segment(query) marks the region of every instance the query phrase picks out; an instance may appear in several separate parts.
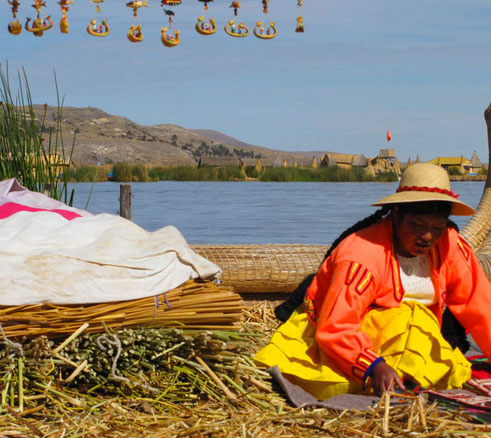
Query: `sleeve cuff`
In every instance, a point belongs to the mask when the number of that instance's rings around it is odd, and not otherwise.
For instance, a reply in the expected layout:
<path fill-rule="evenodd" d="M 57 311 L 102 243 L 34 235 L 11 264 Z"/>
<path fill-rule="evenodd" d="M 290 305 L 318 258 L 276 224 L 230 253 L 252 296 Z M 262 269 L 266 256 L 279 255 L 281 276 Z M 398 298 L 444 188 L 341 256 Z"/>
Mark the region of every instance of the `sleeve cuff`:
<path fill-rule="evenodd" d="M 366 384 L 366 380 L 370 377 L 372 372 L 374 368 L 380 361 L 384 361 L 385 362 L 384 358 L 380 356 L 372 362 L 365 372 L 362 380 L 363 390 L 365 389 Z"/>

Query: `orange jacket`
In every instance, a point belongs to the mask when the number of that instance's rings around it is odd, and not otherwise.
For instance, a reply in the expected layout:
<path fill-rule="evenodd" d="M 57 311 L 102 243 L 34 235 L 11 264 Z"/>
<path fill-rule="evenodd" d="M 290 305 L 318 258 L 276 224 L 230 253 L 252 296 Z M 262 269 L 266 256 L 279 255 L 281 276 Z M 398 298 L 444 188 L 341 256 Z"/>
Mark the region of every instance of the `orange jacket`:
<path fill-rule="evenodd" d="M 342 370 L 362 381 L 371 363 L 379 357 L 371 350 L 372 340 L 360 329 L 362 316 L 372 308 L 381 307 L 390 308 L 399 306 L 404 294 L 400 276 L 400 270 L 392 242 L 393 229 L 392 218 L 388 217 L 375 224 L 351 235 L 342 241 L 320 268 L 307 292 L 304 304 L 309 318 L 316 326 L 316 341 L 328 356 L 335 360 Z M 441 323 L 442 311 L 446 303 L 455 316 L 472 336 L 487 358 L 491 361 L 491 285 L 472 250 L 453 228 L 448 228 L 436 245 L 428 254 L 432 271 L 432 280 L 435 288 L 436 304 L 430 307 Z"/>

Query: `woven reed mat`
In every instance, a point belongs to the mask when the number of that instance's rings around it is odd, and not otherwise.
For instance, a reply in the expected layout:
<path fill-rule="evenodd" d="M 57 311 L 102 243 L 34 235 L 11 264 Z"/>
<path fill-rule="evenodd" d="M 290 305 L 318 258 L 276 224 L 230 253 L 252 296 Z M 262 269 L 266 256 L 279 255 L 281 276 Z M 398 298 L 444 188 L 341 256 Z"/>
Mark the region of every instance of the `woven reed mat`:
<path fill-rule="evenodd" d="M 324 259 L 325 254 L 329 247 L 324 245 L 282 244 L 267 244 L 263 245 L 243 244 L 235 245 L 190 245 L 196 252 L 216 264 L 223 270 L 222 279 L 224 285 L 232 287 L 235 291 L 243 293 L 293 292 L 305 277 L 316 272 Z"/>
<path fill-rule="evenodd" d="M 64 336 L 72 333 L 85 323 L 90 324 L 86 331 L 94 333 L 104 331 L 104 325 L 111 329 L 145 326 L 181 326 L 189 328 L 225 329 L 238 328 L 242 313 L 242 301 L 240 296 L 228 287 L 216 285 L 209 281 L 204 282 L 191 280 L 181 286 L 158 296 L 118 302 L 78 305 L 54 305 L 50 304 L 11 306 L 0 306 L 0 323 L 6 336 L 10 337 L 46 335 L 50 337 Z"/>

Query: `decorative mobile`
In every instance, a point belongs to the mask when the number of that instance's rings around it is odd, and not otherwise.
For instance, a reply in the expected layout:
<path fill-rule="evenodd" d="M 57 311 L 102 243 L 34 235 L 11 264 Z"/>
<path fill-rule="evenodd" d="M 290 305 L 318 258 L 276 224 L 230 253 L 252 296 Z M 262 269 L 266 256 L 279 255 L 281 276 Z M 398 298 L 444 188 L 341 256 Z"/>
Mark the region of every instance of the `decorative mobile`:
<path fill-rule="evenodd" d="M 211 18 L 205 21 L 205 17 L 199 15 L 198 21 L 195 26 L 196 31 L 200 34 L 205 35 L 211 35 L 215 33 L 217 29 L 214 18 Z M 204 3 L 204 8 L 206 12 L 208 9 L 208 3 L 214 0 L 197 0 Z"/>
<path fill-rule="evenodd" d="M 51 16 L 46 17 L 46 19 L 41 18 L 41 14 L 40 12 L 42 7 L 46 7 L 46 2 L 42 0 L 33 0 L 33 4 L 32 7 L 36 9 L 37 13 L 37 18 L 33 20 L 32 27 L 30 25 L 31 18 L 28 17 L 25 25 L 25 29 L 33 34 L 34 36 L 41 37 L 43 36 L 44 32 L 52 28 L 53 24 L 52 19 L 51 21 Z"/>
<path fill-rule="evenodd" d="M 17 19 L 17 14 L 18 8 L 20 4 L 17 0 L 8 1 L 9 5 L 10 4 L 13 16 L 13 20 L 8 24 L 8 32 L 14 35 L 18 35 L 21 33 L 22 27 L 18 18 Z"/>
<path fill-rule="evenodd" d="M 234 20 L 229 20 L 224 29 L 227 34 L 234 37 L 238 37 L 242 38 L 248 36 L 250 32 L 249 30 L 243 23 L 235 24 Z M 237 12 L 240 7 L 240 1 L 232 1 L 230 7 L 234 9 L 234 15 L 237 16 Z"/>
<path fill-rule="evenodd" d="M 171 34 L 172 28 L 173 18 L 175 15 L 174 11 L 165 8 L 165 6 L 173 7 L 181 4 L 181 0 L 161 0 L 161 7 L 163 8 L 164 14 L 168 17 L 169 25 L 161 27 L 161 40 L 163 44 L 167 47 L 176 47 L 180 42 L 179 30 L 174 30 L 173 33 L 174 35 Z"/>
<path fill-rule="evenodd" d="M 69 5 L 73 4 L 73 1 L 69 0 L 60 0 L 58 3 L 60 6 L 62 13 L 62 17 L 59 24 L 61 33 L 69 33 L 69 23 L 66 15 L 69 10 Z"/>
<path fill-rule="evenodd" d="M 297 25 L 295 31 L 298 33 L 304 33 L 304 28 L 303 19 L 301 11 L 302 3 L 303 5 L 303 0 L 297 0 L 298 12 L 297 21 Z"/>
<path fill-rule="evenodd" d="M 110 31 L 107 20 L 106 19 L 102 19 L 100 24 L 97 23 L 97 19 L 92 19 L 87 27 L 87 31 L 90 35 L 100 37 L 104 37 L 108 35 Z M 96 12 L 101 13 L 100 5 L 105 1 L 103 0 L 91 0 L 91 3 L 96 3 Z"/>
<path fill-rule="evenodd" d="M 270 22 L 267 28 L 264 27 L 262 21 L 257 21 L 253 32 L 255 36 L 261 39 L 272 39 L 276 37 L 278 33 L 274 22 Z M 269 0 L 262 0 L 263 8 L 263 13 L 268 14 L 268 8 Z"/>
<path fill-rule="evenodd" d="M 126 6 L 133 9 L 133 15 L 135 19 L 135 24 L 131 26 L 127 34 L 128 40 L 135 43 L 143 41 L 144 37 L 141 27 L 137 22 L 138 16 L 138 10 L 142 7 L 148 7 L 147 0 L 143 1 L 140 0 L 136 1 L 131 1 L 125 4 Z"/>

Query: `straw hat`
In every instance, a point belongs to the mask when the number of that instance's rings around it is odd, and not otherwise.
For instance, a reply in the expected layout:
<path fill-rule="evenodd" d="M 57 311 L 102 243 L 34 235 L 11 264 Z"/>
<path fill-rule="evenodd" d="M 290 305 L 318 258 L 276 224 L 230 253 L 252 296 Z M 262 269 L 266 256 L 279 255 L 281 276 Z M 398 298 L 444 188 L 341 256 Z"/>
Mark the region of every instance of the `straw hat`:
<path fill-rule="evenodd" d="M 451 202 L 452 208 L 450 213 L 459 216 L 466 216 L 474 214 L 475 210 L 470 206 L 458 200 L 458 195 L 451 190 L 450 185 L 450 181 L 447 172 L 439 166 L 428 163 L 417 163 L 407 168 L 402 174 L 399 186 L 396 193 L 385 197 L 372 204 L 374 206 L 381 206 L 391 204 L 430 201 L 446 201 Z"/>

